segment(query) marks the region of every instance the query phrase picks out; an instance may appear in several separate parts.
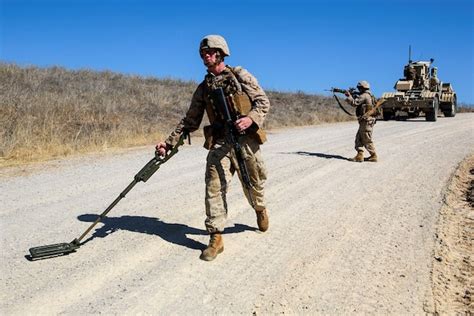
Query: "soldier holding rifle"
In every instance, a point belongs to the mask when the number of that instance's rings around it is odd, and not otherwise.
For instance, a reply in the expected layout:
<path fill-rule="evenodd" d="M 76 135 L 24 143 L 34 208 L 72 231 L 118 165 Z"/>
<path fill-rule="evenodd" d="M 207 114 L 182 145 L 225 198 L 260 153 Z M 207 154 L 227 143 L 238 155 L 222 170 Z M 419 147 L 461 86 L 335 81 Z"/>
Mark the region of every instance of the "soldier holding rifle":
<path fill-rule="evenodd" d="M 200 259 L 208 261 L 214 260 L 224 249 L 222 234 L 224 230 L 228 211 L 226 196 L 232 176 L 236 171 L 243 187 L 246 198 L 256 212 L 258 229 L 263 232 L 269 228 L 269 221 L 264 196 L 264 184 L 267 176 L 261 153 L 260 146 L 266 139 L 262 127 L 266 115 L 270 106 L 270 101 L 254 76 L 241 67 L 231 67 L 225 64 L 224 59 L 231 54 L 224 38 L 218 35 L 209 35 L 200 40 L 199 53 L 207 70 L 207 74 L 194 93 L 187 113 L 167 139 L 157 145 L 157 150 L 163 155 L 174 146 L 183 132 L 193 132 L 199 128 L 205 111 L 209 119 L 210 125 L 204 127 L 205 141 L 204 147 L 208 149 L 205 179 L 206 192 L 205 197 L 206 216 L 205 225 L 210 235 L 210 240 L 207 248 L 203 250 Z"/>
<path fill-rule="evenodd" d="M 358 93 L 352 93 L 349 91 L 345 91 L 346 101 L 347 103 L 356 108 L 356 114 L 359 123 L 359 127 L 355 139 L 355 150 L 357 151 L 357 155 L 349 160 L 359 162 L 364 162 L 364 148 L 369 152 L 370 156 L 366 161 L 376 162 L 378 159 L 372 139 L 373 128 L 376 120 L 375 114 L 373 110 L 375 105 L 375 99 L 370 89 L 370 84 L 364 80 L 357 83 Z"/>

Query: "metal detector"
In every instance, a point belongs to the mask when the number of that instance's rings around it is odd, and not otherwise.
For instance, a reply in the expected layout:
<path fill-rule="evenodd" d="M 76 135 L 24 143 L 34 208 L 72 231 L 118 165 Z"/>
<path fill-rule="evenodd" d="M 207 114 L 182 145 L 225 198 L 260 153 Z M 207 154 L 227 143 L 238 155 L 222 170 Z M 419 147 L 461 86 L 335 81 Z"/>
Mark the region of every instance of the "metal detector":
<path fill-rule="evenodd" d="M 61 256 L 74 252 L 81 246 L 81 242 L 86 235 L 90 232 L 95 225 L 105 218 L 108 213 L 118 204 L 120 200 L 124 198 L 129 191 L 140 181 L 145 182 L 159 169 L 162 164 L 166 162 L 174 155 L 178 152 L 178 147 L 184 143 L 184 139 L 189 137 L 189 145 L 190 143 L 190 139 L 189 134 L 185 132 L 181 136 L 177 144 L 163 157 L 159 156 L 158 152 L 155 152 L 155 157 L 150 160 L 134 177 L 134 179 L 106 209 L 103 213 L 99 215 L 97 219 L 80 237 L 75 239 L 69 243 L 61 243 L 35 247 L 29 249 L 31 260 Z"/>

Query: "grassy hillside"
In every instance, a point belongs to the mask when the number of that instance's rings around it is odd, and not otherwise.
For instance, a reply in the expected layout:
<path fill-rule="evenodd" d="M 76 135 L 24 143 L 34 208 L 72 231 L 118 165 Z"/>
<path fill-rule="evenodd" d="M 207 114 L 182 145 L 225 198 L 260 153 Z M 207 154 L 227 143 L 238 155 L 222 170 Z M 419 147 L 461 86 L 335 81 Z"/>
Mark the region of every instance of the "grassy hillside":
<path fill-rule="evenodd" d="M 167 136 L 185 113 L 197 83 L 176 80 L 124 75 L 107 71 L 101 72 L 86 70 L 72 71 L 57 67 L 47 68 L 28 67 L 24 68 L 11 64 L 0 63 L 0 123 L 2 127 L 0 131 L 0 165 L 46 159 L 82 152 L 96 151 L 111 147 L 123 147 L 149 144 L 153 144 Z M 267 91 L 272 107 L 266 122 L 267 129 L 341 121 L 351 119 L 339 109 L 332 98 L 301 93 L 287 93 Z"/>

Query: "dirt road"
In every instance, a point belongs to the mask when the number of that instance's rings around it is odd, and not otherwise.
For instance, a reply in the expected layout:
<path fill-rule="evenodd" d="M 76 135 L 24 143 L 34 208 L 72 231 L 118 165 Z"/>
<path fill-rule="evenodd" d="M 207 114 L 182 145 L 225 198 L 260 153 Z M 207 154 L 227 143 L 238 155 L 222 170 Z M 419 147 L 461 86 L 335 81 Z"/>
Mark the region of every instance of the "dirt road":
<path fill-rule="evenodd" d="M 263 150 L 268 170 L 267 195 L 271 227 L 267 233 L 256 232 L 255 215 L 245 202 L 236 177 L 230 190 L 228 227 L 224 235 L 225 251 L 212 263 L 197 259 L 208 240 L 204 227 L 204 173 L 206 152 L 196 138 L 192 146 L 185 146 L 146 183 L 139 183 L 93 232 L 77 252 L 66 256 L 30 262 L 25 257 L 30 247 L 70 241 L 80 235 L 96 217 L 91 214 L 101 213 L 133 179 L 134 174 L 153 156 L 152 147 L 104 155 L 97 155 L 51 162 L 22 171 L 9 169 L 1 171 L 0 182 L 1 263 L 0 313 L 4 315 L 51 314 L 190 314 L 346 313 L 419 314 L 433 306 L 430 279 L 436 223 L 447 181 L 461 160 L 474 152 L 474 114 L 460 114 L 453 118 L 439 118 L 436 123 L 421 120 L 377 122 L 375 129 L 375 142 L 380 158 L 378 163 L 352 163 L 345 159 L 354 155 L 353 144 L 357 123 L 352 122 L 271 132 Z"/>

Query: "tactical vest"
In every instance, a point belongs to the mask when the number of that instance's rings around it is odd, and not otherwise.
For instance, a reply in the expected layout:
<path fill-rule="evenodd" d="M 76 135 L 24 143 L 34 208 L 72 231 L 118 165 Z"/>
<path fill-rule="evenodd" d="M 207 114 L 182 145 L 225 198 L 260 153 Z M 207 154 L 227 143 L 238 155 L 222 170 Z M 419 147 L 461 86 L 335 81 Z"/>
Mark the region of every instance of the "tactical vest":
<path fill-rule="evenodd" d="M 217 107 L 214 100 L 212 95 L 212 91 L 219 88 L 223 88 L 225 96 L 229 98 L 233 101 L 235 95 L 243 93 L 241 85 L 234 74 L 231 67 L 226 66 L 226 71 L 218 76 L 214 76 L 209 74 L 205 76 L 205 90 L 206 112 L 208 116 L 209 120 L 211 124 L 224 124 L 224 118 L 221 112 Z M 236 102 L 232 102 L 233 105 Z"/>
<path fill-rule="evenodd" d="M 376 102 L 374 95 L 369 91 L 365 91 L 364 93 L 368 93 L 372 101 L 372 104 L 361 104 L 356 107 L 356 116 L 358 117 L 362 116 L 368 112 L 372 110 Z"/>
<path fill-rule="evenodd" d="M 252 110 L 252 101 L 246 92 L 242 90 L 242 86 L 237 77 L 235 69 L 229 66 L 225 66 L 228 71 L 225 71 L 217 76 L 213 76 L 209 74 L 205 76 L 205 90 L 206 112 L 211 125 L 204 127 L 204 132 L 206 140 L 204 147 L 209 149 L 215 140 L 224 137 L 224 131 L 223 127 L 225 123 L 224 117 L 216 105 L 212 95 L 212 91 L 218 88 L 223 88 L 225 96 L 228 100 L 229 106 L 232 106 L 235 113 L 239 116 L 245 116 Z M 246 132 L 249 136 L 254 137 L 262 145 L 266 140 L 266 135 L 262 128 L 254 129 L 253 130 L 249 128 Z"/>

